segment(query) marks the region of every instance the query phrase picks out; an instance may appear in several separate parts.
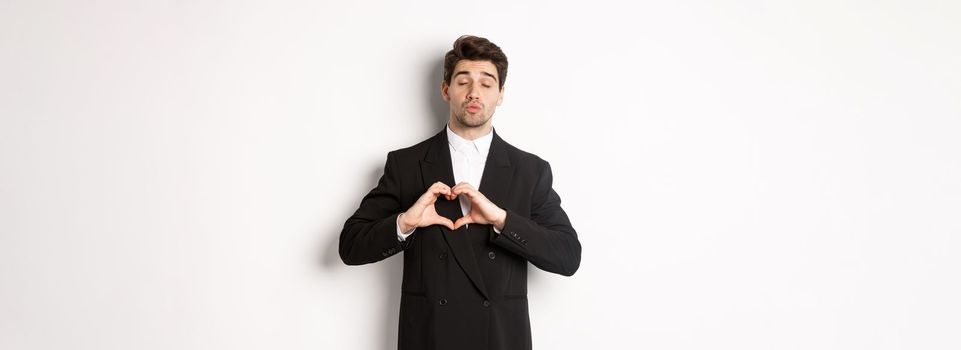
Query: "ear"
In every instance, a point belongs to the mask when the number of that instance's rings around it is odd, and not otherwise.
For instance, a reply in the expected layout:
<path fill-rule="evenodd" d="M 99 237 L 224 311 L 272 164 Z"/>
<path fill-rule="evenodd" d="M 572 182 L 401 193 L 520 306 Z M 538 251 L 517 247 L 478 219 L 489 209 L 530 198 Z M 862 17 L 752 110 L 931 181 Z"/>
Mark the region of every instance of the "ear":
<path fill-rule="evenodd" d="M 498 99 L 496 105 L 499 106 L 502 104 L 506 85 L 505 86 L 501 88 L 499 94 Z"/>
<path fill-rule="evenodd" d="M 444 101 L 448 102 L 450 101 L 450 97 L 448 93 L 448 90 L 449 86 L 446 81 L 442 80 L 441 89 L 441 93 L 444 100 Z"/>

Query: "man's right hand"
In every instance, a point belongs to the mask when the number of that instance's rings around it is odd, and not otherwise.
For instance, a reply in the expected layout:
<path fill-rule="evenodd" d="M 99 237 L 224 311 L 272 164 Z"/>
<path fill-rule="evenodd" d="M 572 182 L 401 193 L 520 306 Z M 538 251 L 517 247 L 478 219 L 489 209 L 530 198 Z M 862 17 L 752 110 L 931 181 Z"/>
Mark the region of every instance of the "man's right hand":
<path fill-rule="evenodd" d="M 456 196 L 452 192 L 450 187 L 441 182 L 436 182 L 405 212 L 401 214 L 398 223 L 402 232 L 410 232 L 411 229 L 435 225 L 443 225 L 453 230 L 454 225 L 451 220 L 438 214 L 435 209 L 434 205 L 438 197 L 442 195 L 449 200 L 453 200 Z"/>

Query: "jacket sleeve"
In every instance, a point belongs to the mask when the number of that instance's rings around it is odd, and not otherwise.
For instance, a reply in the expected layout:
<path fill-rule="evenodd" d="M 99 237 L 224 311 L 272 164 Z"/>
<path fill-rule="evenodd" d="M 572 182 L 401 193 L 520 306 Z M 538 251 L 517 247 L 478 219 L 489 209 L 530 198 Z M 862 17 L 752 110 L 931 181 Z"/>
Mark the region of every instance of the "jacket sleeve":
<path fill-rule="evenodd" d="M 531 214 L 529 219 L 508 209 L 504 227 L 500 234 L 494 236 L 492 242 L 503 248 L 524 258 L 542 270 L 567 276 L 573 275 L 580 266 L 581 246 L 576 233 L 561 205 L 561 199 L 552 187 L 552 172 L 548 163 L 545 161 L 533 193 Z"/>
<path fill-rule="evenodd" d="M 346 222 L 340 236 L 339 245 L 340 258 L 348 265 L 358 265 L 376 262 L 382 260 L 399 252 L 406 248 L 411 239 L 409 238 L 404 242 L 400 242 L 397 235 L 396 220 L 401 211 L 400 187 L 397 164 L 395 157 L 392 152 L 388 154 L 383 176 L 379 179 L 377 186 L 373 189 L 363 198 L 359 207 Z"/>

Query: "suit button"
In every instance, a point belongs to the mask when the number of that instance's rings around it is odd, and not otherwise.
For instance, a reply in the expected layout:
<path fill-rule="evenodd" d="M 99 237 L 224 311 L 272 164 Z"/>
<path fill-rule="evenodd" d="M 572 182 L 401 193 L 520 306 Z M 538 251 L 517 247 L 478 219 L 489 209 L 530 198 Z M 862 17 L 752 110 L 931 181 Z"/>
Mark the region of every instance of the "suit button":
<path fill-rule="evenodd" d="M 444 260 L 442 259 L 446 259 L 447 255 L 447 253 L 445 252 L 443 252 L 439 254 L 439 259 Z"/>
<path fill-rule="evenodd" d="M 484 307 L 488 307 L 490 306 L 490 302 L 488 300 L 484 300 L 482 304 L 483 304 Z"/>
<path fill-rule="evenodd" d="M 489 260 L 490 258 L 491 260 L 495 259 L 495 253 L 492 251 L 488 253 Z"/>
<path fill-rule="evenodd" d="M 448 303 L 447 299 L 441 298 L 439 301 L 439 305 L 443 305 L 442 306 L 447 304 Z"/>

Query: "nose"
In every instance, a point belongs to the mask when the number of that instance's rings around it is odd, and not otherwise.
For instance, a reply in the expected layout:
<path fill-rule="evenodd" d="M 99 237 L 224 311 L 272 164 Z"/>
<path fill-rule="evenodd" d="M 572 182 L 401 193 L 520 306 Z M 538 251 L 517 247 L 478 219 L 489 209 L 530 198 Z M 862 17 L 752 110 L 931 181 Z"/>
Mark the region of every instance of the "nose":
<path fill-rule="evenodd" d="M 475 99 L 479 99 L 480 95 L 479 93 L 480 89 L 477 87 L 473 85 L 472 84 L 467 93 L 467 98 L 472 100 Z"/>

